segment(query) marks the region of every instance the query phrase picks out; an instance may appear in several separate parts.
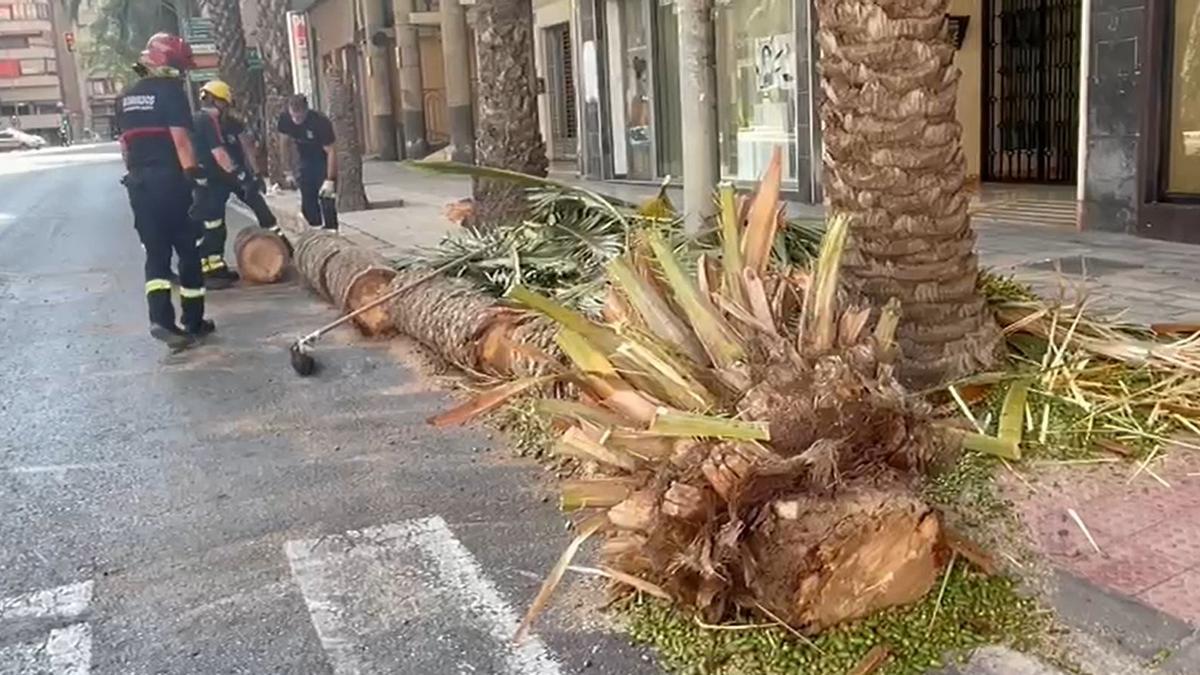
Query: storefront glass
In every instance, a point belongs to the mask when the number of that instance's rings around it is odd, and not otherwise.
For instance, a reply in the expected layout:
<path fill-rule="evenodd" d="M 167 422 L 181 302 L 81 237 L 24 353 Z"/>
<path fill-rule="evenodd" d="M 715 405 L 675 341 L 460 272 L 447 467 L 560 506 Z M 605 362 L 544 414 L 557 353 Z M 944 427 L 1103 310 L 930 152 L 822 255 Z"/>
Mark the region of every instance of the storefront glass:
<path fill-rule="evenodd" d="M 1167 151 L 1167 180 L 1166 189 L 1169 194 L 1200 195 L 1200 0 L 1176 0 L 1174 4 L 1174 40 L 1170 67 L 1171 107 L 1169 112 L 1170 130 Z"/>
<path fill-rule="evenodd" d="M 650 0 L 656 6 L 655 23 L 655 69 L 654 74 L 658 95 L 657 117 L 659 121 L 657 139 L 660 176 L 672 176 L 678 180 L 683 176 L 682 153 L 682 135 L 681 122 L 678 33 L 678 21 L 673 0 Z"/>
<path fill-rule="evenodd" d="M 716 38 L 721 170 L 724 178 L 749 181 L 757 179 L 765 169 L 775 148 L 783 149 L 785 182 L 796 184 L 797 146 L 796 133 L 795 38 L 792 0 L 718 0 Z"/>
<path fill-rule="evenodd" d="M 656 175 L 654 140 L 654 99 L 651 75 L 651 25 L 649 8 L 645 0 L 625 0 L 621 6 L 624 47 L 623 52 L 623 77 L 625 112 L 625 138 L 629 178 L 641 180 L 652 180 Z"/>

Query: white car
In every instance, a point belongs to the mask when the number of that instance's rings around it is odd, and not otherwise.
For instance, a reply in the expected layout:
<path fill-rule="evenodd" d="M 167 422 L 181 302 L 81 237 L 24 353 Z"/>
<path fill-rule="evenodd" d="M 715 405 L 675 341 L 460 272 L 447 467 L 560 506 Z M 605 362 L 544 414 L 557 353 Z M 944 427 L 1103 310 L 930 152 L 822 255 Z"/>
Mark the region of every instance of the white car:
<path fill-rule="evenodd" d="M 39 149 L 44 147 L 48 144 L 44 138 L 12 128 L 0 129 L 0 151 L 24 149 Z"/>

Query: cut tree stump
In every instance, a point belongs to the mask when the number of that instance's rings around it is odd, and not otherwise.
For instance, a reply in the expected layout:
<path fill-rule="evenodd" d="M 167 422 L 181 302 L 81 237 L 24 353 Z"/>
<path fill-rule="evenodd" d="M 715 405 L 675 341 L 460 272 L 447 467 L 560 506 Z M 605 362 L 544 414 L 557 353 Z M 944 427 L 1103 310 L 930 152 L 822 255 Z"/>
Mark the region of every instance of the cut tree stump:
<path fill-rule="evenodd" d="M 279 235 L 260 228 L 249 227 L 241 230 L 235 238 L 234 247 L 238 270 L 242 278 L 253 283 L 269 284 L 277 282 L 282 279 L 291 260 L 288 245 Z"/>
<path fill-rule="evenodd" d="M 388 291 L 390 283 L 396 276 L 396 272 L 381 255 L 370 250 L 355 246 L 347 246 L 334 255 L 327 263 L 324 270 L 325 286 L 343 311 L 350 312 L 366 305 Z M 392 331 L 392 322 L 385 304 L 363 313 L 353 321 L 366 336 L 378 336 Z"/>
<path fill-rule="evenodd" d="M 750 588 L 757 602 L 787 623 L 811 633 L 891 607 L 915 603 L 933 587 L 941 572 L 943 559 L 942 530 L 939 516 L 902 485 L 883 487 L 855 486 L 830 496 L 797 495 L 773 502 L 765 522 L 752 529 L 747 545 L 755 574 Z"/>
<path fill-rule="evenodd" d="M 295 260 L 297 270 L 307 285 L 325 300 L 333 302 L 334 298 L 330 294 L 325 281 L 325 269 L 330 260 L 343 248 L 351 243 L 331 231 L 316 229 L 305 230 L 297 237 L 295 248 Z"/>

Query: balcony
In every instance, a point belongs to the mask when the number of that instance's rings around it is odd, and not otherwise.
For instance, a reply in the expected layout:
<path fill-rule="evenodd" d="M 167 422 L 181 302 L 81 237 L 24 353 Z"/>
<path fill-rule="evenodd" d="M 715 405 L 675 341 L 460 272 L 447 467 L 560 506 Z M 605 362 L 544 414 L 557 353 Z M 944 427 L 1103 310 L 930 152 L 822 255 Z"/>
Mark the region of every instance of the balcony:
<path fill-rule="evenodd" d="M 26 75 L 14 78 L 8 78 L 0 79 L 0 90 L 9 91 L 15 89 L 40 88 L 52 88 L 56 91 L 59 91 L 59 79 L 57 74 L 40 74 L 36 75 Z"/>
<path fill-rule="evenodd" d="M 19 128 L 24 131 L 32 133 L 37 130 L 57 130 L 61 121 L 61 116 L 57 114 L 39 114 L 35 115 L 24 115 L 18 116 L 19 124 Z"/>
<path fill-rule="evenodd" d="M 0 36 L 8 36 L 39 35 L 43 33 L 53 34 L 53 27 L 50 20 L 0 20 Z"/>

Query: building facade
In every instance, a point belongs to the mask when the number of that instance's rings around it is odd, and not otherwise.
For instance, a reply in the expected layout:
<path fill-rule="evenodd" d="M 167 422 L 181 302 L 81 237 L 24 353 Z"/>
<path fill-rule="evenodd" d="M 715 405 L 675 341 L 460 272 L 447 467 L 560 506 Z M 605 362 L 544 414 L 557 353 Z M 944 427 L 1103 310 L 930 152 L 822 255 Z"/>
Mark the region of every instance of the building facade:
<path fill-rule="evenodd" d="M 62 92 L 59 80 L 59 65 L 50 3 L 29 0 L 21 2 L 0 2 L 0 125 L 18 127 L 25 131 L 52 139 L 56 138 L 62 118 Z"/>
<path fill-rule="evenodd" d="M 101 140 L 113 138 L 115 130 L 115 100 L 122 84 L 103 68 L 90 67 L 82 56 L 88 52 L 92 42 L 92 26 L 99 19 L 96 2 L 86 0 L 80 4 L 77 20 L 73 28 L 75 54 L 80 55 L 76 60 L 76 77 L 79 83 L 83 121 L 82 132 L 77 137 Z"/>
<path fill-rule="evenodd" d="M 1092 148 L 1094 164 L 1105 163 L 1107 181 L 1104 185 L 1109 202 L 1120 207 L 1123 216 L 1109 223 L 1113 229 L 1134 229 L 1141 235 L 1200 244 L 1200 0 L 1126 0 L 1091 0 L 1102 8 L 1091 24 L 1097 47 L 1097 68 L 1113 68 L 1115 75 L 1092 95 L 1114 114 L 1106 120 L 1095 120 L 1095 134 L 1104 134 L 1105 146 Z M 1130 98 L 1130 91 L 1135 92 L 1139 104 L 1126 108 L 1122 103 Z"/>
<path fill-rule="evenodd" d="M 1055 210 L 1046 222 L 1074 222 L 1075 227 L 1200 243 L 1200 0 L 951 0 L 947 17 L 948 36 L 956 42 L 956 64 L 961 71 L 957 109 L 969 180 L 976 189 L 1034 196 L 1027 217 L 1037 221 L 1043 208 Z M 550 159 L 575 167 L 581 176 L 601 180 L 656 182 L 684 178 L 678 25 L 676 0 L 534 0 L 540 122 Z M 714 0 L 712 70 L 716 84 L 717 130 L 709 139 L 723 179 L 748 185 L 761 174 L 775 149 L 783 150 L 785 190 L 796 200 L 820 202 L 822 173 L 815 16 L 809 0 Z M 314 27 L 315 59 L 329 61 L 331 50 L 353 46 L 362 51 L 369 35 L 353 23 L 362 12 L 332 11 L 375 0 L 326 0 L 308 3 Z M 412 2 L 411 18 L 434 44 L 444 12 L 422 0 L 381 0 L 387 5 Z M 428 83 L 449 77 L 447 44 L 421 53 L 421 71 Z M 439 106 L 424 108 L 428 129 L 439 128 Z M 435 53 L 443 63 L 426 68 Z"/>

